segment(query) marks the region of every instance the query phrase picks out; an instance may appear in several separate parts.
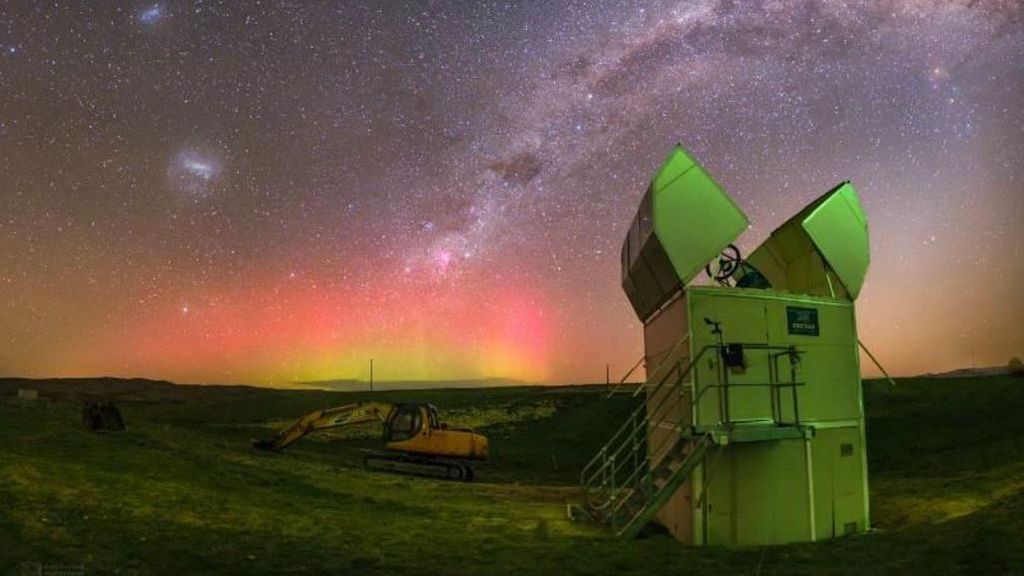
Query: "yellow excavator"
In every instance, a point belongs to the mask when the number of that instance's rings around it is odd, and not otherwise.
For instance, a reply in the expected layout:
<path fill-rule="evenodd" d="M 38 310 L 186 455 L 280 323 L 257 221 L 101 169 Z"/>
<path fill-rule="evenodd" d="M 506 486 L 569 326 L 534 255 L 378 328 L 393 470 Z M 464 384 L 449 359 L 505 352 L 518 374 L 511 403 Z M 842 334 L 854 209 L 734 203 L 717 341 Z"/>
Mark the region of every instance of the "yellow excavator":
<path fill-rule="evenodd" d="M 303 416 L 282 430 L 274 438 L 251 441 L 254 448 L 278 452 L 313 432 L 368 422 L 379 421 L 383 423 L 383 435 L 386 451 L 370 453 L 364 457 L 364 466 L 369 469 L 417 475 L 442 476 L 452 480 L 472 481 L 474 472 L 468 461 L 487 459 L 488 453 L 488 439 L 470 429 L 456 429 L 439 422 L 436 407 L 430 404 L 363 402 L 312 412 Z"/>

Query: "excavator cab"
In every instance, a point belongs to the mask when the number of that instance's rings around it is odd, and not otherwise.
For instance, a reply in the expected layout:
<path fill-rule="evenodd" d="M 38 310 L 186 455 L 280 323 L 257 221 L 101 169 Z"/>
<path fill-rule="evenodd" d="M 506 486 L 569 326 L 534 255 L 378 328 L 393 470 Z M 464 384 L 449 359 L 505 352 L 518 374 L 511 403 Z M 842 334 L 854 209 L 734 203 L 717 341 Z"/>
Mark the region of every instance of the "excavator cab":
<path fill-rule="evenodd" d="M 415 437 L 424 432 L 423 428 L 424 420 L 421 406 L 413 404 L 397 404 L 384 426 L 384 440 L 388 443 L 406 441 Z M 432 419 L 436 422 L 436 410 Z M 430 422 L 428 417 L 427 423 L 430 428 Z"/>
<path fill-rule="evenodd" d="M 430 404 L 396 404 L 384 423 L 384 440 L 388 449 L 410 453 L 425 454 L 442 457 L 472 459 L 486 459 L 488 451 L 488 444 L 486 438 L 470 429 L 454 428 L 440 423 L 436 407 Z"/>

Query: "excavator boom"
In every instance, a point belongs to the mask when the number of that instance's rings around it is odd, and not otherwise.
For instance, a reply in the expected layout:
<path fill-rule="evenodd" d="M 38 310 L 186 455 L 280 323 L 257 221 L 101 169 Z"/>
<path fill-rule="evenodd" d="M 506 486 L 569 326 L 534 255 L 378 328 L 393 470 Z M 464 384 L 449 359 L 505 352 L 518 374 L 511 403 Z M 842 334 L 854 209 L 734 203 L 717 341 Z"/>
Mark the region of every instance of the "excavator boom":
<path fill-rule="evenodd" d="M 273 451 L 279 451 L 295 443 L 311 432 L 332 428 L 374 421 L 386 422 L 395 408 L 394 404 L 382 402 L 363 402 L 322 410 L 314 411 L 303 416 L 282 430 L 273 439 L 255 440 L 252 443 L 255 448 Z"/>

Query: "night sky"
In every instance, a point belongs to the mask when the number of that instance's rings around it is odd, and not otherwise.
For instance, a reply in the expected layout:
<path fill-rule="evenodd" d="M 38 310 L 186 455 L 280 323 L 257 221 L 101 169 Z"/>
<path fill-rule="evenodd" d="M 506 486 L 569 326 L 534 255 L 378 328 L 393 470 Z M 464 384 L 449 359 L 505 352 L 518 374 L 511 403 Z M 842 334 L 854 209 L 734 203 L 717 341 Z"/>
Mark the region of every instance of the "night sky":
<path fill-rule="evenodd" d="M 51 376 L 116 375 L 207 382 L 285 383 L 302 379 L 365 378 L 370 356 L 378 379 L 512 378 L 549 382 L 603 381 L 606 362 L 621 375 L 641 354 L 641 328 L 619 287 L 619 246 L 648 180 L 677 141 L 690 149 L 754 222 L 739 244 L 748 252 L 794 212 L 841 180 L 852 179 L 869 214 L 873 264 L 857 307 L 862 338 L 895 374 L 1004 363 L 1024 349 L 1024 9 L 1018 1 L 746 2 L 403 3 L 167 2 L 1 2 L 0 7 L 0 375 Z"/>

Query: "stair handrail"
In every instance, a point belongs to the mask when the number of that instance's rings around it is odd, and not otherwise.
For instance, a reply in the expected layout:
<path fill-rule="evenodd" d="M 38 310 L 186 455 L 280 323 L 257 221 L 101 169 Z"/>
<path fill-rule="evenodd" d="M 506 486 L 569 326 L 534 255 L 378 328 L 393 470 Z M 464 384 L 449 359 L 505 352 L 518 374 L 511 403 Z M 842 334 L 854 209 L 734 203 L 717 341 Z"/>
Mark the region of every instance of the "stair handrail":
<path fill-rule="evenodd" d="M 675 473 L 689 476 L 692 472 L 696 465 L 689 461 L 696 454 L 700 454 L 699 458 L 703 458 L 708 446 L 713 440 L 710 433 L 705 433 L 697 439 L 693 441 L 693 446 L 690 452 L 684 459 Z M 627 519 L 620 529 L 615 530 L 617 536 L 621 536 L 626 533 L 636 524 L 638 520 L 646 515 L 649 517 L 657 513 L 655 509 L 652 513 L 652 508 L 649 504 L 651 500 L 660 496 L 667 488 L 671 483 L 671 479 L 657 491 L 657 494 L 648 499 L 644 506 L 640 508 L 637 512 Z"/>
<path fill-rule="evenodd" d="M 595 456 L 581 471 L 581 485 L 586 489 L 592 480 L 596 478 L 596 474 L 588 475 L 589 469 L 603 457 L 607 463 L 609 447 L 616 443 L 620 436 L 629 429 L 629 425 L 639 418 L 644 423 L 642 427 L 645 435 L 648 423 L 652 420 L 650 414 L 657 414 L 665 404 L 666 400 L 673 395 L 666 393 L 650 412 L 646 403 L 633 411 L 623 424 Z M 689 375 L 693 368 L 709 349 L 718 349 L 718 345 L 707 345 L 693 358 L 689 361 L 685 369 L 679 372 L 673 385 L 680 383 Z M 653 397 L 665 384 L 673 371 L 668 371 L 662 378 L 651 393 Z M 613 461 L 622 451 L 628 443 L 622 442 L 611 454 Z M 676 368 L 682 363 L 681 358 L 675 362 Z M 665 440 L 659 445 L 659 449 L 664 446 Z M 700 391 L 701 397 L 706 389 Z M 691 403 L 697 401 L 696 397 Z M 648 455 L 645 460 L 650 460 Z M 682 395 L 676 395 L 681 399 Z M 634 429 L 640 429 L 636 425 Z M 613 468 L 613 474 L 617 469 Z"/>
<path fill-rule="evenodd" d="M 659 424 L 665 421 L 656 419 L 652 417 L 662 411 L 662 408 L 668 408 L 681 403 L 683 395 L 665 394 L 661 399 L 642 421 L 643 426 L 636 426 L 634 434 L 642 431 L 645 436 L 647 435 L 647 425 L 656 420 Z M 657 453 L 660 449 L 664 447 L 670 435 L 653 450 L 649 450 L 644 460 L 650 460 L 650 453 Z M 623 442 L 611 455 L 617 458 L 628 444 L 627 442 Z M 682 372 L 677 378 L 676 383 L 682 380 L 685 376 Z M 674 398 L 678 401 L 666 404 L 667 400 Z M 674 429 L 680 427 L 680 423 L 677 422 L 672 425 Z M 681 432 L 682 430 L 676 430 Z"/>
<path fill-rule="evenodd" d="M 610 398 L 615 395 L 625 382 L 633 373 L 638 368 L 645 362 L 647 356 L 642 355 L 639 359 L 626 373 L 608 393 L 606 398 Z M 636 395 L 635 390 L 632 396 Z"/>
<path fill-rule="evenodd" d="M 601 457 L 602 453 L 607 446 L 613 443 L 626 428 L 632 418 L 642 409 L 646 409 L 646 406 L 640 406 L 613 435 L 604 445 L 601 451 L 598 452 L 591 461 L 586 464 L 581 472 L 581 485 L 584 473 Z M 671 350 L 648 375 L 648 380 L 652 379 L 652 376 L 658 372 L 668 359 L 672 357 L 672 352 L 676 351 L 681 343 L 689 339 L 689 331 L 680 337 Z M 667 378 L 669 371 L 659 382 L 655 387 L 655 392 L 663 385 Z M 637 389 L 644 389 L 643 385 Z"/>
<path fill-rule="evenodd" d="M 584 467 L 581 473 L 581 484 L 586 485 L 585 479 L 588 471 L 603 456 L 607 456 L 607 451 L 609 447 L 616 443 L 620 436 L 629 429 L 629 425 L 641 414 L 646 414 L 647 408 L 646 403 L 633 411 L 622 425 L 603 446 L 601 450 Z M 662 388 L 672 372 L 668 372 L 662 378 L 656 386 L 653 393 L 655 393 Z"/>
<path fill-rule="evenodd" d="M 626 491 L 622 487 L 628 485 L 634 486 L 646 482 L 648 477 L 653 473 L 653 467 L 648 465 L 642 474 L 643 466 L 638 466 L 624 479 L 619 484 L 619 492 Z M 668 447 L 670 442 L 679 442 L 681 437 L 675 437 L 670 434 L 664 437 L 652 450 L 649 446 L 643 458 L 644 464 L 649 464 L 652 459 L 651 454 L 656 454 Z M 692 406 L 699 401 L 707 390 L 714 386 L 706 386 L 696 392 L 693 399 L 688 404 Z M 683 432 L 678 422 L 673 425 L 673 431 Z M 612 476 L 619 470 L 613 463 Z M 616 459 L 621 449 L 611 455 Z M 709 345 L 704 348 L 718 348 L 718 345 Z M 682 403 L 683 395 L 678 395 L 679 403 Z M 686 373 L 680 374 L 679 380 L 685 377 Z M 620 507 L 621 503 L 613 509 L 613 513 Z M 654 412 L 661 408 L 659 403 Z M 647 421 L 645 424 L 645 434 Z"/>
<path fill-rule="evenodd" d="M 710 433 L 705 433 L 695 437 L 691 437 L 687 438 L 683 437 L 676 438 L 676 441 L 694 442 L 699 443 L 703 442 L 710 441 Z M 653 474 L 653 468 L 649 468 L 645 473 L 645 477 Z M 644 480 L 641 477 L 638 481 Z M 691 448 L 691 453 L 693 451 Z"/>
<path fill-rule="evenodd" d="M 774 388 L 791 388 L 795 391 L 798 387 L 803 386 L 804 382 L 797 382 L 791 374 L 791 381 L 787 383 L 776 382 L 760 383 L 728 383 L 723 384 L 720 382 L 707 384 L 694 391 L 694 397 L 691 401 L 691 405 L 696 405 L 707 391 L 711 389 L 727 388 L 748 386 L 757 387 L 766 387 L 770 390 Z M 743 344 L 753 349 L 770 350 L 783 350 L 784 354 L 790 356 L 800 353 L 795 345 L 781 346 L 750 344 Z M 698 358 L 709 349 L 724 349 L 725 345 L 717 344 L 708 344 L 698 353 Z M 731 420 L 720 420 L 716 426 L 731 425 Z M 792 424 L 799 424 L 798 414 L 793 414 L 796 419 Z"/>
<path fill-rule="evenodd" d="M 637 486 L 647 485 L 653 474 L 653 468 L 650 464 L 651 457 L 648 454 L 644 459 L 644 465 L 636 467 L 632 471 L 621 483 L 617 494 L 626 491 L 622 486 L 630 486 L 629 490 L 635 490 Z M 612 511 L 613 515 L 623 504 L 625 499 L 621 499 L 617 505 L 613 506 Z M 682 440 L 682 437 L 676 435 L 673 439 L 677 442 Z M 659 447 L 659 449 L 665 446 L 668 443 L 664 440 Z M 646 498 L 649 499 L 650 495 Z"/>
<path fill-rule="evenodd" d="M 633 483 L 637 478 L 640 470 L 647 466 L 650 459 L 646 443 L 646 437 L 649 423 L 646 417 L 642 419 L 635 413 L 626 420 L 626 426 L 633 425 L 632 433 L 623 438 L 621 442 L 610 447 L 605 446 L 597 457 L 603 457 L 602 465 L 588 476 L 586 472 L 581 475 L 581 483 L 586 494 L 589 507 L 593 510 L 600 510 L 614 504 L 621 493 L 636 489 Z M 601 504 L 595 504 L 590 496 L 602 489 L 608 488 L 610 483 L 610 493 Z M 622 457 L 624 452 L 631 447 L 634 451 L 634 458 Z M 627 469 L 632 469 L 623 481 L 623 472 Z M 635 452 L 642 444 L 643 450 L 639 455 Z M 676 395 L 669 393 L 665 397 Z"/>
<path fill-rule="evenodd" d="M 666 363 L 669 359 L 673 357 L 683 343 L 688 342 L 692 334 L 688 331 L 679 339 L 678 339 L 674 345 L 658 363 L 648 376 L 647 380 L 649 381 L 654 379 L 655 375 Z M 639 395 L 640 391 L 644 390 L 646 386 L 646 382 L 635 389 L 632 396 L 635 397 Z"/>
<path fill-rule="evenodd" d="M 608 447 L 615 443 L 629 428 L 629 424 L 635 419 L 642 415 L 646 416 L 649 407 L 645 404 L 636 408 L 633 412 L 604 445 L 584 467 L 580 474 L 580 484 L 585 487 L 589 484 L 587 480 L 587 471 L 603 456 L 607 455 Z M 713 348 L 719 348 L 714 343 L 701 348 L 699 353 L 687 363 L 685 370 L 681 371 L 675 383 L 681 381 L 691 372 L 698 361 Z M 664 386 L 673 372 L 669 371 L 658 382 L 650 394 L 654 395 Z M 654 414 L 665 403 L 665 399 L 671 395 L 666 395 L 654 408 Z M 682 363 L 677 360 L 676 366 Z M 645 417 L 645 421 L 650 419 Z"/>
<path fill-rule="evenodd" d="M 609 462 L 612 481 L 618 479 L 617 475 L 630 460 L 618 458 L 629 444 L 629 435 L 612 451 L 609 458 L 608 450 L 621 433 L 629 429 L 629 425 L 643 415 L 639 425 L 634 426 L 634 435 L 642 431 L 646 437 L 648 425 L 666 404 L 667 399 L 674 397 L 679 401 L 670 405 L 681 403 L 684 395 L 665 394 L 652 410 L 648 410 L 647 403 L 639 407 L 627 418 L 623 425 L 604 446 L 581 473 L 581 484 L 586 490 L 600 472 L 608 472 Z M 611 494 L 603 506 L 594 507 L 600 509 L 615 502 L 620 493 L 631 491 L 652 474 L 651 454 L 656 454 L 669 445 L 669 441 L 678 441 L 679 437 L 669 434 L 652 450 L 649 446 L 642 459 L 642 464 L 635 467 L 625 479 L 615 483 Z M 710 350 L 719 350 L 723 347 L 718 344 L 707 344 L 698 353 L 677 376 L 674 385 L 680 384 L 692 371 L 697 362 Z M 693 397 L 688 404 L 692 406 L 699 402 L 708 390 L 718 386 L 708 385 L 694 391 Z M 605 464 L 587 479 L 585 474 L 588 468 L 604 455 Z M 656 394 L 674 371 L 668 371 L 651 394 Z M 683 429 L 677 421 L 672 427 L 681 434 Z M 618 505 L 613 505 L 613 514 L 622 504 L 624 500 L 620 500 Z M 602 481 L 597 487 L 604 487 L 606 482 Z M 682 362 L 675 362 L 677 368 Z"/>

